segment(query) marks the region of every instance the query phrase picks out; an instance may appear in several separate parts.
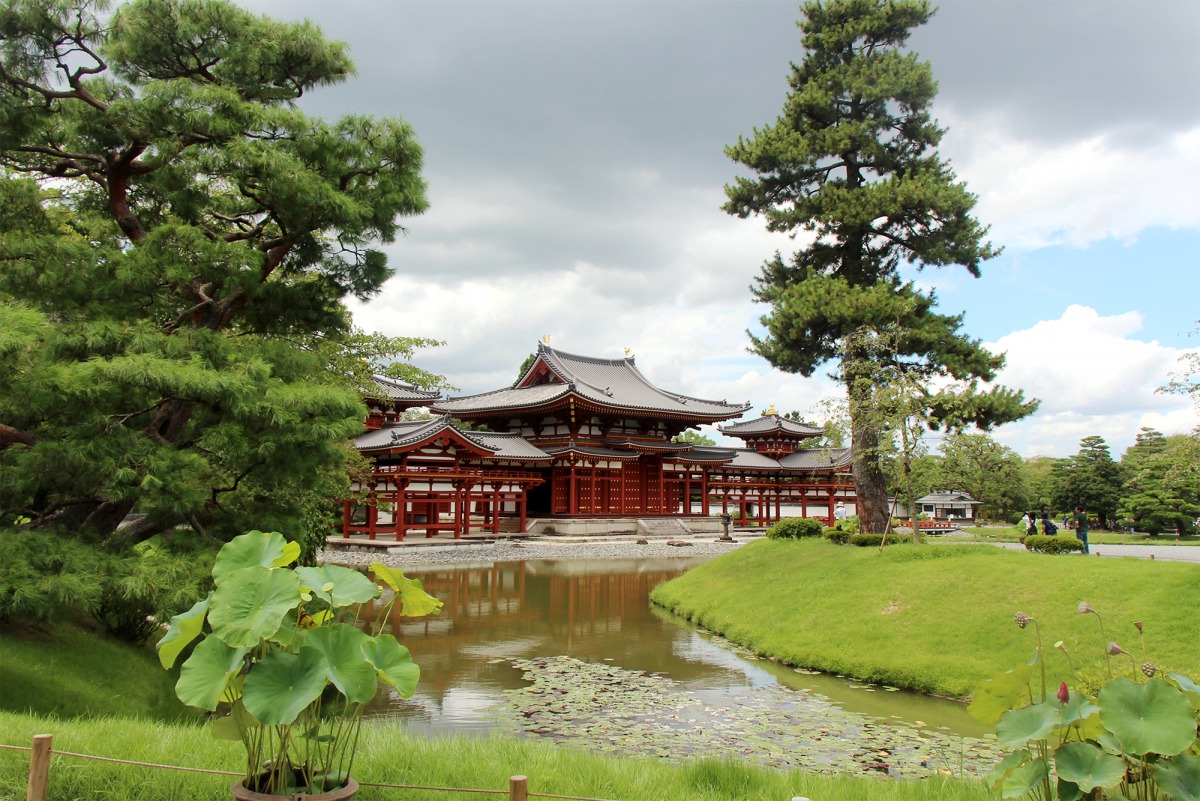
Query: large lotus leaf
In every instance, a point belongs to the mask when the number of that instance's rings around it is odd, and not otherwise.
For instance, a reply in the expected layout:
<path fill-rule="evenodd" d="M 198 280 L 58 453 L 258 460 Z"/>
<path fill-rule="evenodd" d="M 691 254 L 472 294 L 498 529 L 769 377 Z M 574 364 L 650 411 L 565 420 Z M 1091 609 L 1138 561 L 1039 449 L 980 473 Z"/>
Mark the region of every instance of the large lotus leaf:
<path fill-rule="evenodd" d="M 217 739 L 239 741 L 243 740 L 251 728 L 257 727 L 261 724 L 249 713 L 241 703 L 234 703 L 229 714 L 215 718 L 212 723 L 212 734 Z"/>
<path fill-rule="evenodd" d="M 1181 691 L 1164 681 L 1152 678 L 1140 685 L 1128 679 L 1111 680 L 1098 694 L 1101 719 L 1107 729 L 1115 735 L 1125 751 L 1140 754 L 1153 753 L 1170 756 L 1180 753 L 1192 743 L 1196 736 L 1196 723 L 1190 703 Z"/>
<path fill-rule="evenodd" d="M 242 669 L 243 659 L 250 649 L 243 647 L 231 647 L 218 638 L 209 636 L 200 642 L 182 666 L 180 677 L 176 685 L 176 693 L 180 700 L 190 706 L 214 712 L 229 681 Z"/>
<path fill-rule="evenodd" d="M 1183 674 L 1172 672 L 1167 676 L 1184 692 L 1195 709 L 1200 710 L 1200 685 L 1198 685 L 1189 677 Z"/>
<path fill-rule="evenodd" d="M 392 687 L 403 697 L 411 697 L 419 680 L 420 671 L 407 648 L 399 644 L 392 635 L 382 634 L 368 640 L 364 648 L 364 652 L 377 671 L 380 679 Z"/>
<path fill-rule="evenodd" d="M 1009 747 L 1023 746 L 1031 741 L 1044 739 L 1059 726 L 1062 716 L 1060 705 L 1056 702 L 1045 702 L 1007 712 L 996 725 L 996 738 L 1001 745 Z"/>
<path fill-rule="evenodd" d="M 212 571 L 213 579 L 219 586 L 229 574 L 241 569 L 258 565 L 266 568 L 283 567 L 293 562 L 299 557 L 301 550 L 299 543 L 287 541 L 282 534 L 275 532 L 266 533 L 258 531 L 252 531 L 236 537 L 222 547 L 216 558 Z"/>
<path fill-rule="evenodd" d="M 311 647 L 321 652 L 329 664 L 327 677 L 351 703 L 365 703 L 374 697 L 378 683 L 374 664 L 365 656 L 364 647 L 370 638 L 364 632 L 350 625 L 340 623 L 311 630 L 306 636 L 304 642 L 305 648 Z"/>
<path fill-rule="evenodd" d="M 1068 702 L 1061 706 L 1062 718 L 1062 724 L 1067 725 L 1086 720 L 1099 712 L 1099 708 L 1084 694 L 1070 690 Z"/>
<path fill-rule="evenodd" d="M 1161 792 L 1177 801 L 1200 801 L 1200 756 L 1182 754 L 1173 758 L 1159 762 L 1155 775 Z"/>
<path fill-rule="evenodd" d="M 987 777 L 986 783 L 991 789 L 999 791 L 1004 782 L 1014 769 L 1023 764 L 1031 758 L 1031 753 L 1027 750 L 1021 749 L 1007 754 L 992 768 Z"/>
<path fill-rule="evenodd" d="M 233 646 L 254 646 L 273 635 L 280 629 L 286 615 L 301 602 L 299 578 L 291 570 L 274 570 L 259 566 L 255 566 L 231 572 L 214 592 L 211 600 L 208 618 L 214 634 Z"/>
<path fill-rule="evenodd" d="M 1092 744 L 1083 742 L 1069 742 L 1062 745 L 1055 753 L 1055 764 L 1059 776 L 1077 785 L 1084 791 L 1089 791 L 1097 787 L 1110 788 L 1119 784 L 1125 774 L 1125 764 L 1121 758 L 1106 753 Z"/>
<path fill-rule="evenodd" d="M 419 617 L 432 614 L 440 614 L 444 602 L 424 591 L 422 583 L 416 579 L 406 578 L 400 570 L 396 570 L 381 563 L 373 563 L 370 567 L 371 572 L 378 578 L 384 581 L 399 597 L 400 614 L 409 617 Z"/>
<path fill-rule="evenodd" d="M 198 602 L 188 611 L 172 616 L 168 631 L 156 645 L 156 650 L 163 668 L 171 668 L 180 654 L 201 632 L 211 596 L 212 595 Z"/>
<path fill-rule="evenodd" d="M 243 699 L 247 711 L 264 725 L 288 725 L 293 723 L 308 705 L 319 698 L 325 687 L 328 664 L 322 654 L 316 649 L 305 647 L 297 654 L 270 652 L 254 665 L 245 681 Z"/>
<path fill-rule="evenodd" d="M 1035 758 L 1019 766 L 1009 773 L 1001 786 L 1001 796 L 1007 798 L 1019 798 L 1024 796 L 1040 786 L 1048 777 L 1048 766 L 1045 760 L 1040 758 Z"/>
<path fill-rule="evenodd" d="M 372 600 L 378 597 L 381 593 L 379 586 L 357 570 L 337 565 L 324 565 L 317 567 L 298 567 L 295 572 L 300 578 L 303 586 L 319 598 L 335 608 L 339 608 Z"/>
<path fill-rule="evenodd" d="M 984 682 L 976 692 L 968 709 L 968 713 L 979 722 L 989 725 L 997 723 L 1005 713 L 1013 709 L 1027 692 L 1028 685 L 1034 670 L 1034 663 L 1018 665 L 1010 671 L 999 674 Z"/>
<path fill-rule="evenodd" d="M 1058 801 L 1081 801 L 1084 796 L 1084 792 L 1075 783 L 1065 780 L 1060 776 L 1057 781 L 1056 789 Z"/>

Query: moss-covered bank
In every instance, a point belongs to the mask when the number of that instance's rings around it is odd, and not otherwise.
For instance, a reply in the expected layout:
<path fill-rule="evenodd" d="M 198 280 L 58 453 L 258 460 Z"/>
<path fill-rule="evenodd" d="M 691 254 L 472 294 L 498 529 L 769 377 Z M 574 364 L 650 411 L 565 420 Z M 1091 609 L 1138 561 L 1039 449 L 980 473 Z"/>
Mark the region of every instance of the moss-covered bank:
<path fill-rule="evenodd" d="M 938 694 L 966 698 L 986 678 L 1032 656 L 1036 642 L 1034 626 L 1021 630 L 1012 622 L 1015 612 L 1024 612 L 1039 621 L 1053 681 L 1074 680 L 1065 658 L 1050 646 L 1060 639 L 1086 673 L 1102 670 L 1106 641 L 1116 641 L 1142 661 L 1142 651 L 1134 621 L 1143 621 L 1149 657 L 1159 665 L 1195 673 L 1200 667 L 1200 566 L 1129 559 L 1122 560 L 1012 552 L 985 545 L 901 545 L 882 549 L 837 546 L 821 540 L 777 541 L 762 540 L 710 561 L 653 590 L 652 601 L 736 642 L 787 663 Z M 1086 600 L 1103 616 L 1103 636 L 1096 616 L 1077 614 L 1079 601 Z M 1130 670 L 1130 659 L 1122 656 L 1111 663 L 1114 671 Z"/>

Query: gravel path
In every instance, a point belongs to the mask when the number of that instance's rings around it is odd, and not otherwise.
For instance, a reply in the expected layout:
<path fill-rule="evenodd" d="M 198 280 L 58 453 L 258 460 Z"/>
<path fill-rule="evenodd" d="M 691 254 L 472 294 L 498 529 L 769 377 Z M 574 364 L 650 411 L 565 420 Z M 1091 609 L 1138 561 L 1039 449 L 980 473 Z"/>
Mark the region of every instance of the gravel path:
<path fill-rule="evenodd" d="M 550 559 L 612 559 L 636 557 L 673 557 L 682 558 L 724 554 L 749 540 L 739 539 L 733 543 L 716 541 L 712 539 L 687 540 L 688 546 L 672 546 L 663 541 L 652 541 L 639 546 L 634 539 L 618 541 L 588 542 L 559 542 L 541 539 L 519 542 L 499 542 L 494 545 L 447 548 L 409 547 L 404 552 L 325 550 L 320 553 L 320 561 L 351 566 L 368 566 L 372 561 L 400 567 L 433 564 L 445 564 Z"/>

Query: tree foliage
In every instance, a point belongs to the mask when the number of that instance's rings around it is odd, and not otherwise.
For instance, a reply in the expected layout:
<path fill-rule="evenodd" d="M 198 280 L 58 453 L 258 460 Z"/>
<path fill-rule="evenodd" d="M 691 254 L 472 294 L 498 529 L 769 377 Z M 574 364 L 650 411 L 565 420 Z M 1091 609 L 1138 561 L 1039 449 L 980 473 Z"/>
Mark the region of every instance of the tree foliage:
<path fill-rule="evenodd" d="M 1134 443 L 1122 457 L 1121 466 L 1125 479 L 1121 488 L 1118 514 L 1130 520 L 1137 529 L 1156 536 L 1166 530 L 1190 531 L 1200 512 L 1200 469 L 1192 458 L 1195 448 L 1195 435 L 1180 435 L 1165 437 L 1155 429 L 1143 428 Z"/>
<path fill-rule="evenodd" d="M 1093 435 L 1083 438 L 1080 443 L 1080 450 L 1057 472 L 1053 504 L 1056 509 L 1069 510 L 1080 505 L 1087 513 L 1097 515 L 1102 528 L 1116 511 L 1120 495 L 1122 480 L 1120 465 L 1112 460 L 1107 443 L 1102 437 Z"/>
<path fill-rule="evenodd" d="M 981 503 L 981 516 L 996 519 L 1006 519 L 1027 504 L 1029 495 L 1021 457 L 1013 450 L 997 442 L 986 434 L 961 433 L 946 438 L 942 447 L 941 473 L 943 485 L 949 488 L 964 491 Z"/>
<path fill-rule="evenodd" d="M 12 0 L 0 10 L 0 223 L 0 465 L 5 474 L 4 514 L 29 516 L 37 526 L 60 525 L 111 541 L 118 524 L 133 509 L 145 515 L 117 537 L 131 542 L 185 522 L 200 532 L 236 532 L 255 527 L 319 533 L 324 521 L 321 500 L 344 491 L 350 452 L 344 441 L 359 430 L 364 413 L 355 388 L 382 354 L 405 356 L 429 340 L 384 340 L 352 330 L 343 297 L 372 298 L 392 272 L 374 242 L 391 242 L 402 230 L 398 220 L 426 209 L 420 146 L 403 120 L 349 116 L 331 123 L 302 114 L 293 102 L 311 89 L 344 81 L 354 70 L 344 44 L 327 41 L 310 22 L 277 22 L 217 0 L 131 0 L 110 13 L 105 0 Z"/>
<path fill-rule="evenodd" d="M 779 253 L 765 263 L 752 290 L 756 300 L 772 307 L 762 319 L 763 335 L 751 334 L 753 349 L 781 370 L 809 375 L 830 359 L 840 359 L 839 375 L 848 390 L 860 515 L 865 531 L 882 531 L 887 521 L 886 490 L 881 467 L 877 400 L 881 366 L 928 381 L 935 377 L 960 382 L 958 395 L 971 401 L 953 412 L 984 428 L 1030 414 L 1037 405 L 1003 386 L 983 390 L 976 381 L 990 381 L 1004 361 L 961 332 L 962 316 L 936 313 L 936 297 L 901 279 L 900 267 L 907 262 L 922 267 L 959 264 L 978 277 L 981 263 L 998 252 L 985 239 L 987 230 L 970 214 L 976 201 L 935 150 L 944 133 L 928 113 L 936 88 L 929 65 L 903 49 L 912 29 L 926 22 L 933 13 L 927 0 L 830 0 L 803 4 L 804 60 L 792 69 L 788 96 L 779 119 L 725 150 L 730 157 L 756 174 L 727 185 L 725 211 L 739 216 L 762 215 L 769 230 L 812 235 L 812 240 L 786 260 Z M 931 393 L 927 410 L 931 420 L 951 412 Z"/>

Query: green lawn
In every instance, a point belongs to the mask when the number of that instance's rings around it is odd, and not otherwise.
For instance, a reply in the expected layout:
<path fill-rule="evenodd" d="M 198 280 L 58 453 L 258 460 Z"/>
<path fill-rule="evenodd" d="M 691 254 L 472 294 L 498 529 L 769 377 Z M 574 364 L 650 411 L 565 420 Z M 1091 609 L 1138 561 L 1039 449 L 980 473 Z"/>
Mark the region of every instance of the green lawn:
<path fill-rule="evenodd" d="M 1200 566 L 1129 559 L 1097 559 L 1074 555 L 1043 555 L 979 546 L 892 546 L 883 550 L 838 546 L 815 540 L 752 542 L 656 588 L 652 600 L 736 642 L 787 663 L 933 693 L 966 698 L 984 679 L 1031 657 L 1036 644 L 1034 626 L 1019 630 L 1012 616 L 1021 611 L 1039 620 L 1052 680 L 1074 681 L 1064 657 L 1051 646 L 1061 639 L 1079 665 L 1104 671 L 1103 647 L 1114 640 L 1143 661 L 1135 621 L 1143 621 L 1150 659 L 1164 667 L 1197 673 L 1200 660 Z M 1075 609 L 1085 599 L 1103 616 L 1103 636 L 1096 615 L 1078 615 Z M 1131 670 L 1128 656 L 1112 661 L 1115 670 Z"/>

